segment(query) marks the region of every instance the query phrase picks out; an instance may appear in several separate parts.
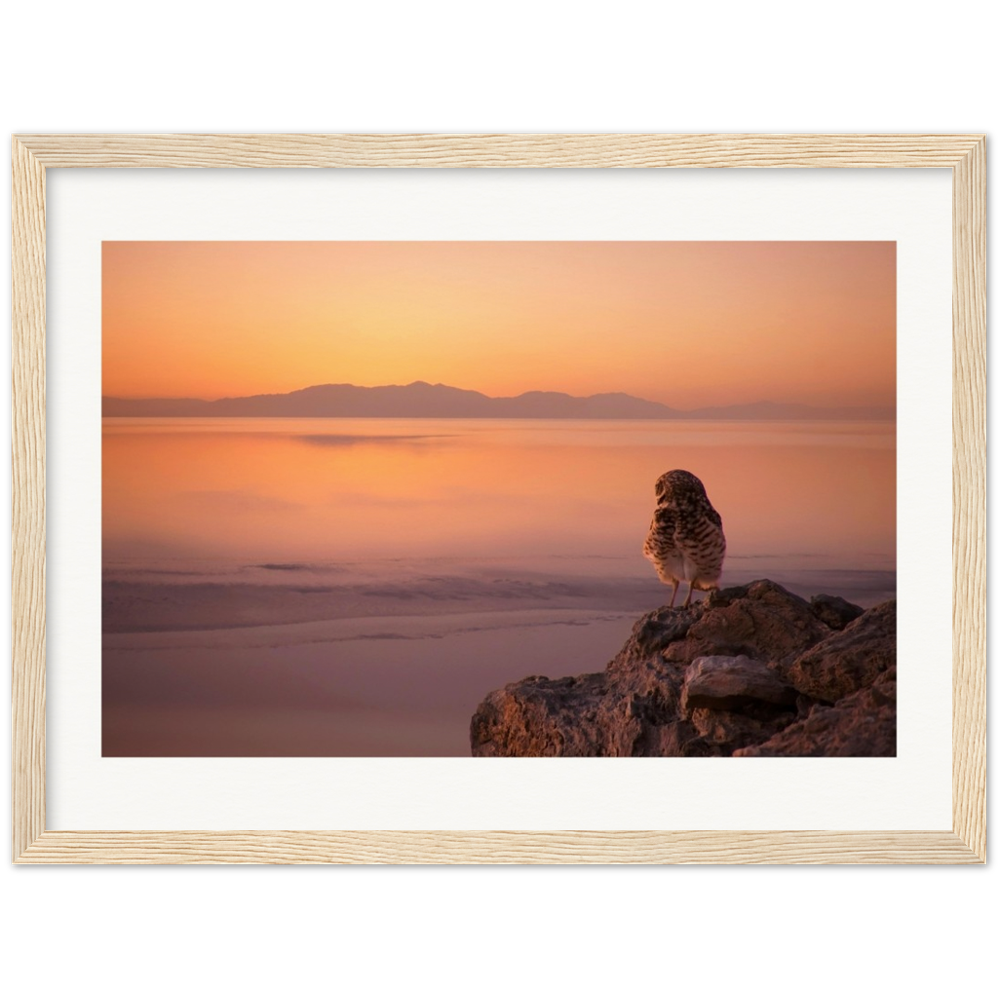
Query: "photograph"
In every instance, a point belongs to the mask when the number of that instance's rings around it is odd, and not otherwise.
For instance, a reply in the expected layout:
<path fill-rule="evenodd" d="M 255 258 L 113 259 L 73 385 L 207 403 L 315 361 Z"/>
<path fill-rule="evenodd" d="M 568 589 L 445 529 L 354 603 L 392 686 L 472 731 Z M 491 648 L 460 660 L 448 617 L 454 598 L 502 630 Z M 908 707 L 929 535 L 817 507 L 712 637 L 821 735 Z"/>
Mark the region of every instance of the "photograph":
<path fill-rule="evenodd" d="M 896 242 L 435 241 L 331 242 L 115 241 L 102 244 L 102 753 L 103 757 L 888 757 L 896 755 Z"/>

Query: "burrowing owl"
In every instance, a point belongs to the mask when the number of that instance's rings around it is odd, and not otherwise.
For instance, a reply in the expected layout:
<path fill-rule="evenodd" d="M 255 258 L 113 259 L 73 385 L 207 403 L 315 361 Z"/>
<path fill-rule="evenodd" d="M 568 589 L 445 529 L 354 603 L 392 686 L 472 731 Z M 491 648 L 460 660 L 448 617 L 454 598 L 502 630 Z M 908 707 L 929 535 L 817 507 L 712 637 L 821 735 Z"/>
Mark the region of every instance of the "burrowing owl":
<path fill-rule="evenodd" d="M 726 548 L 721 518 L 708 499 L 704 486 L 696 476 L 684 470 L 673 470 L 662 475 L 656 482 L 657 505 L 644 546 L 644 554 L 653 564 L 661 581 L 673 587 L 669 606 L 673 607 L 680 581 L 689 582 L 689 590 L 683 606 L 687 608 L 694 590 L 717 590 Z"/>

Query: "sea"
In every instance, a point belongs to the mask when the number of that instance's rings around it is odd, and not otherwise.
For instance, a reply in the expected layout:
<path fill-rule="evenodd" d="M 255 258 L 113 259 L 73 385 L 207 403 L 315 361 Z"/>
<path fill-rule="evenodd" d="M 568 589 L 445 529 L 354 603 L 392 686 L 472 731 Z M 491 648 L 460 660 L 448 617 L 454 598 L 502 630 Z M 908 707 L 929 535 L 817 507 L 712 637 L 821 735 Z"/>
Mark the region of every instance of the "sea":
<path fill-rule="evenodd" d="M 805 597 L 833 593 L 866 607 L 895 596 L 896 456 L 894 422 L 853 422 L 413 419 L 105 418 L 103 425 L 103 751 L 105 756 L 467 756 L 471 715 L 487 692 L 532 674 L 555 677 L 601 670 L 627 639 L 636 617 L 664 603 L 670 595 L 641 554 L 659 474 L 678 467 L 699 475 L 723 521 L 728 544 L 722 587 L 767 577 Z"/>

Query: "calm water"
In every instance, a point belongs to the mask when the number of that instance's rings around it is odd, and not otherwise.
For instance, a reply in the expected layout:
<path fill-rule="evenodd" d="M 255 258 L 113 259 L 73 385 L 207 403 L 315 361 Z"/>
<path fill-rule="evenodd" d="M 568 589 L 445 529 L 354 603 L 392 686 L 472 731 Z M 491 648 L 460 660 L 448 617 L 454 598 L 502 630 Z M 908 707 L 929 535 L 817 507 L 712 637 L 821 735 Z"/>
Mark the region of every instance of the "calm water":
<path fill-rule="evenodd" d="M 828 591 L 869 606 L 895 593 L 895 426 L 879 423 L 381 420 L 111 419 L 104 422 L 105 753 L 113 755 L 428 755 L 468 753 L 467 721 L 487 691 L 533 672 L 555 676 L 601 669 L 623 642 L 636 615 L 663 602 L 665 591 L 641 553 L 658 474 L 675 467 L 699 474 L 723 519 L 729 545 L 723 586 L 767 576 L 804 595 Z"/>

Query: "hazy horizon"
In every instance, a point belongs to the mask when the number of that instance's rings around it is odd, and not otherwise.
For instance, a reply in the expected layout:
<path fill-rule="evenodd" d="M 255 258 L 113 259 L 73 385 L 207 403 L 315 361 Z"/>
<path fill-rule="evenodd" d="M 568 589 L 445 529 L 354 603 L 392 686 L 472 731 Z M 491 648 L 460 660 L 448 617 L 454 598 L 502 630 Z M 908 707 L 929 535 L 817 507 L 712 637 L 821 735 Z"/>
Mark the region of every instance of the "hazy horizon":
<path fill-rule="evenodd" d="M 212 402 L 250 396 L 275 395 L 286 395 L 311 389 L 330 387 L 347 387 L 365 389 L 426 387 L 458 389 L 465 392 L 477 393 L 492 399 L 512 399 L 531 394 L 560 394 L 582 399 L 598 396 L 617 396 L 624 395 L 687 412 L 691 409 L 749 406 L 766 403 L 794 406 L 816 406 L 808 399 L 767 399 L 758 397 L 734 399 L 724 402 L 686 408 L 674 407 L 668 400 L 639 397 L 620 389 L 608 388 L 596 391 L 583 396 L 540 385 L 527 388 L 518 393 L 500 396 L 487 393 L 474 386 L 463 385 L 459 386 L 428 378 L 415 378 L 407 381 L 366 385 L 343 381 L 323 380 L 286 390 L 267 390 L 234 396 L 204 397 L 169 395 L 152 397 L 148 396 L 103 393 L 104 397 L 125 400 L 174 399 L 189 399 L 204 402 Z M 853 403 L 833 401 L 816 408 L 842 408 L 863 409 L 869 407 Z M 874 405 L 870 408 L 881 408 Z M 885 406 L 887 410 L 893 407 Z"/>

